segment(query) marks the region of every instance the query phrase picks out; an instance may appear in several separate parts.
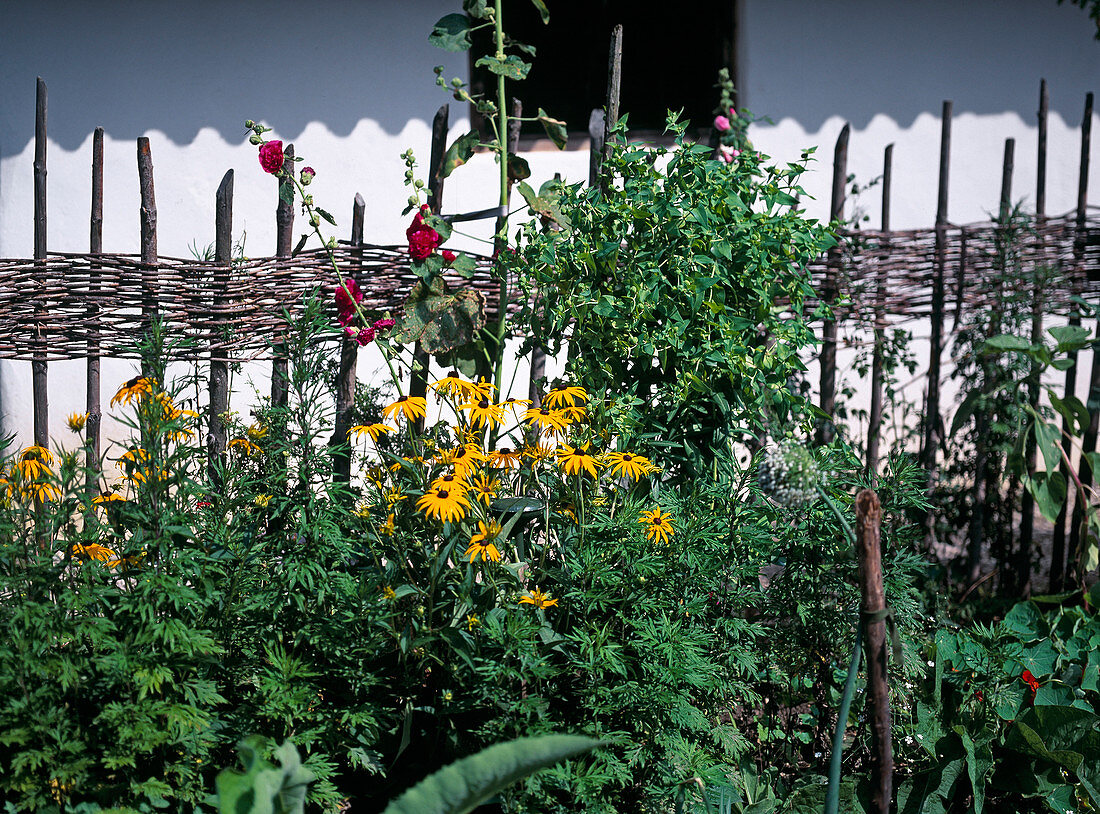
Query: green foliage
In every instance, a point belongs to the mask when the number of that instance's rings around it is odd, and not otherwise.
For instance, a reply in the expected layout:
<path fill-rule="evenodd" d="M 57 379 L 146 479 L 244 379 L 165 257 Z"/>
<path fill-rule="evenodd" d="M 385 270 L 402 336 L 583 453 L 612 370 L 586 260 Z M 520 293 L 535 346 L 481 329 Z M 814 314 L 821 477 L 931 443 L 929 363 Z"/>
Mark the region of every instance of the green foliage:
<path fill-rule="evenodd" d="M 618 124 L 604 170 L 613 181 L 589 190 L 578 185 L 555 187 L 554 206 L 520 187 L 534 212 L 554 216 L 555 229 L 528 225 L 510 265 L 520 273 L 525 292 L 537 302 L 525 313 L 531 344 L 556 354 L 569 342 L 571 375 L 592 392 L 615 391 L 639 398 L 637 429 L 653 454 L 659 454 L 678 478 L 708 469 L 717 450 L 725 449 L 734 438 L 764 434 L 771 422 L 787 422 L 803 408 L 802 400 L 788 388 L 788 378 L 803 367 L 797 353 L 814 342 L 801 311 L 810 290 L 805 264 L 834 242 L 828 232 L 791 210 L 804 163 L 767 167 L 764 156 L 747 149 L 733 166 L 713 158 L 710 149 L 685 139 L 685 125 L 672 116 L 668 123 L 676 146 L 648 148 L 626 142 L 625 123 Z"/>
<path fill-rule="evenodd" d="M 1100 671 L 1100 618 L 1089 607 L 1100 595 L 1095 590 L 1085 608 L 1061 603 L 1081 596 L 1042 597 L 1015 606 L 995 628 L 977 626 L 969 630 L 938 629 L 926 652 L 934 668 L 916 690 L 911 720 L 898 722 L 909 733 L 900 742 L 899 762 L 910 765 L 913 776 L 898 789 L 899 812 L 946 812 L 970 799 L 973 811 L 1037 811 L 1064 812 L 1097 806 L 1100 758 L 1098 675 Z"/>

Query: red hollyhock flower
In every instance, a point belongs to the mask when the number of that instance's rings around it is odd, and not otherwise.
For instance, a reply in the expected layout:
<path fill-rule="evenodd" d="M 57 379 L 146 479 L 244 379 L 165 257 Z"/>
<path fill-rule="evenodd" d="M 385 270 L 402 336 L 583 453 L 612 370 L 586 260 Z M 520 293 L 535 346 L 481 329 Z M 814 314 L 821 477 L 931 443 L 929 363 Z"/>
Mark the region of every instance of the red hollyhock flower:
<path fill-rule="evenodd" d="M 372 328 L 363 328 L 356 336 L 356 341 L 359 346 L 364 346 L 375 340 L 375 330 Z"/>
<path fill-rule="evenodd" d="M 442 250 L 441 255 L 445 262 L 449 265 L 454 263 L 458 256 L 453 252 L 449 250 Z"/>
<path fill-rule="evenodd" d="M 379 331 L 386 330 L 393 327 L 396 321 L 391 318 L 383 318 L 374 322 L 372 326 L 375 331 Z"/>
<path fill-rule="evenodd" d="M 406 234 L 409 244 L 409 253 L 414 260 L 423 260 L 430 256 L 442 241 L 440 235 L 425 222 L 424 216 L 430 213 L 430 208 L 426 205 L 422 205 L 420 210 L 414 217 L 413 221 L 407 229 Z"/>
<path fill-rule="evenodd" d="M 442 241 L 440 236 L 436 231 L 425 225 L 420 229 L 408 235 L 409 243 L 409 253 L 414 260 L 424 260 L 432 254 Z"/>
<path fill-rule="evenodd" d="M 283 167 L 284 159 L 282 144 L 281 140 L 272 140 L 261 146 L 259 152 L 259 161 L 264 171 L 270 174 L 274 174 L 280 171 Z"/>
<path fill-rule="evenodd" d="M 340 325 L 347 326 L 353 319 L 356 313 L 356 305 L 363 300 L 364 295 L 353 278 L 346 278 L 343 287 L 337 287 L 335 294 L 335 300 L 338 310 L 338 321 Z"/>

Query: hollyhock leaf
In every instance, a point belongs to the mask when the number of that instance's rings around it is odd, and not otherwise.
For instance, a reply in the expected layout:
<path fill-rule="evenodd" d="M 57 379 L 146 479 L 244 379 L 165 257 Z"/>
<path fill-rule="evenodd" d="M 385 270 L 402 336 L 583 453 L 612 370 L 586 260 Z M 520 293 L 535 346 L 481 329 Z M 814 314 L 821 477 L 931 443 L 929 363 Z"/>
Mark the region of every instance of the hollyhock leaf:
<path fill-rule="evenodd" d="M 433 214 L 424 218 L 424 222 L 437 233 L 440 237 L 441 242 L 444 242 L 450 238 L 452 233 L 452 227 L 445 219 Z"/>
<path fill-rule="evenodd" d="M 470 21 L 466 14 L 453 13 L 444 16 L 436 22 L 429 37 L 431 44 L 446 51 L 457 52 L 468 50 L 472 44 L 470 37 Z"/>
<path fill-rule="evenodd" d="M 531 65 L 515 55 L 508 55 L 504 60 L 500 59 L 494 56 L 481 57 L 475 64 L 476 67 L 486 67 L 491 72 L 509 79 L 521 80 L 527 77 Z"/>
<path fill-rule="evenodd" d="M 564 149 L 567 142 L 567 126 L 565 122 L 551 117 L 541 108 L 538 108 L 537 119 L 542 125 L 547 135 L 559 149 Z"/>
<path fill-rule="evenodd" d="M 531 177 L 531 171 L 528 162 L 523 158 L 514 154 L 509 154 L 508 159 L 508 176 L 511 181 L 521 181 Z"/>
<path fill-rule="evenodd" d="M 453 270 L 464 278 L 468 278 L 472 277 L 476 270 L 477 264 L 475 260 L 471 256 L 464 254 L 459 254 L 452 264 Z"/>
<path fill-rule="evenodd" d="M 542 20 L 543 24 L 548 24 L 550 19 L 549 12 L 544 0 L 532 0 L 532 3 L 539 13 Z"/>
<path fill-rule="evenodd" d="M 428 353 L 442 353 L 472 342 L 485 323 L 484 300 L 480 292 L 473 289 L 462 289 L 452 292 L 441 278 L 437 276 L 430 283 L 420 282 L 415 285 L 405 305 L 405 314 L 393 336 L 394 340 L 403 343 L 419 342 Z"/>
<path fill-rule="evenodd" d="M 314 211 L 330 224 L 336 226 L 337 224 L 334 218 L 330 213 L 323 209 L 318 207 L 314 207 Z"/>
<path fill-rule="evenodd" d="M 477 131 L 470 131 L 457 139 L 448 149 L 445 155 L 441 172 L 442 177 L 446 178 L 458 167 L 466 163 L 472 156 L 479 141 L 479 137 Z"/>
<path fill-rule="evenodd" d="M 293 183 L 284 181 L 279 184 L 279 198 L 281 202 L 289 206 L 293 205 L 295 197 L 295 188 Z"/>

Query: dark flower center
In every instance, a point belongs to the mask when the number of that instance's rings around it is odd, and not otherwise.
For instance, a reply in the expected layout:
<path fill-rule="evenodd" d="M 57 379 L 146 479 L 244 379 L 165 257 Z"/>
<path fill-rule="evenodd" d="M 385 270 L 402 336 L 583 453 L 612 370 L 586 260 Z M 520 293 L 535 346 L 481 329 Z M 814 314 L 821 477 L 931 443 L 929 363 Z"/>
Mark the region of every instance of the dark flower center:
<path fill-rule="evenodd" d="M 456 452 L 455 456 L 455 460 L 461 459 L 465 456 L 466 452 L 465 447 Z"/>
<path fill-rule="evenodd" d="M 551 412 L 549 408 L 543 407 L 540 411 L 540 415 L 546 416 L 550 415 L 550 411 Z"/>
<path fill-rule="evenodd" d="M 437 492 L 438 498 L 443 499 L 447 499 L 449 496 L 449 491 L 442 489 Z"/>
<path fill-rule="evenodd" d="M 622 457 L 623 462 L 628 462 L 632 460 L 633 458 L 634 457 L 630 454 L 624 454 Z"/>
<path fill-rule="evenodd" d="M 478 402 L 478 407 L 481 409 L 487 409 L 489 405 L 488 399 L 483 399 Z"/>
<path fill-rule="evenodd" d="M 512 449 L 509 447 L 501 447 L 498 451 L 498 455 L 504 456 L 505 455 L 509 455 L 513 453 Z"/>
<path fill-rule="evenodd" d="M 398 403 L 407 401 L 409 397 L 407 396 L 402 396 L 397 399 Z"/>

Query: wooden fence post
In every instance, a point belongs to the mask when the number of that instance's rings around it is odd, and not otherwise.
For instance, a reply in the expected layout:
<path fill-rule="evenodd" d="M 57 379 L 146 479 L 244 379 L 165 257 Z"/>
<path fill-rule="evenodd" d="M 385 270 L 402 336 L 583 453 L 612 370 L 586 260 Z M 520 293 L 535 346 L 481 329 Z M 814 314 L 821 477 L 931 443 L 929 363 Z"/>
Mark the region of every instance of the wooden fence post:
<path fill-rule="evenodd" d="M 215 318 L 211 334 L 208 431 L 207 440 L 209 477 L 212 483 L 217 483 L 218 479 L 215 463 L 227 446 L 227 432 L 223 416 L 229 410 L 229 368 L 228 345 L 224 322 L 220 315 Z M 217 312 L 225 305 L 227 291 L 232 272 L 232 220 L 234 172 L 231 168 L 224 175 L 216 192 L 215 207 L 215 262 L 218 267 L 214 272 L 212 283 L 212 302 Z"/>
<path fill-rule="evenodd" d="M 351 429 L 355 403 L 356 369 L 359 346 L 357 341 L 342 334 L 340 344 L 340 356 L 336 395 L 336 408 L 334 432 L 331 441 L 334 482 L 350 484 L 351 454 L 349 433 Z M 353 203 L 350 243 L 353 249 L 361 245 L 363 241 L 365 214 L 365 202 L 361 194 L 356 193 Z"/>
<path fill-rule="evenodd" d="M 817 444 L 828 444 L 836 433 L 833 421 L 835 409 L 837 323 L 833 315 L 825 318 L 822 330 L 822 347 L 819 358 L 820 370 L 819 407 L 828 416 L 821 419 L 817 433 Z M 830 222 L 838 225 L 843 219 L 847 178 L 847 155 L 850 127 L 847 122 L 839 134 L 834 150 L 833 174 L 830 210 Z M 822 288 L 822 301 L 831 308 L 837 295 L 839 269 L 842 258 L 842 250 L 839 244 L 829 251 L 825 281 Z"/>
<path fill-rule="evenodd" d="M 888 673 L 886 604 L 883 583 L 880 531 L 882 513 L 880 502 L 875 492 L 865 488 L 857 494 L 855 500 L 857 549 L 861 598 L 861 622 L 865 627 L 865 639 L 869 702 L 868 716 L 871 723 L 874 789 L 873 796 L 874 811 L 888 814 L 893 796 L 893 764 Z"/>
<path fill-rule="evenodd" d="M 33 165 L 34 217 L 34 258 L 38 267 L 39 310 L 36 314 L 35 335 L 36 350 L 32 359 L 33 417 L 34 427 L 33 432 L 34 444 L 45 448 L 49 447 L 47 338 L 45 324 L 47 314 L 43 301 L 45 292 L 48 288 L 47 241 L 47 168 L 46 164 L 47 148 L 47 88 L 43 79 L 38 76 L 36 86 L 35 145 Z"/>
<path fill-rule="evenodd" d="M 294 145 L 289 143 L 284 150 L 283 176 L 279 180 L 278 186 L 279 194 L 276 212 L 277 237 L 276 256 L 280 258 L 288 258 L 292 255 L 294 216 L 294 205 L 284 200 L 284 190 L 288 185 L 293 191 L 293 176 L 295 172 Z M 277 337 L 273 356 L 271 382 L 271 408 L 286 408 L 289 400 L 289 368 L 285 344 L 282 337 Z"/>
<path fill-rule="evenodd" d="M 1049 105 L 1046 79 L 1041 79 L 1038 115 L 1038 135 L 1036 189 L 1036 226 L 1042 236 L 1045 225 L 1047 142 L 1048 109 Z M 1031 554 L 1034 524 L 1034 499 L 1028 490 L 1024 488 L 1021 500 L 1021 523 L 1015 570 L 1020 580 L 1020 589 L 1029 591 L 1031 575 Z M 1032 303 L 1030 340 L 1034 344 L 1042 341 L 1043 321 L 1043 286 L 1037 276 L 1040 270 L 1045 264 L 1045 239 L 1041 239 L 1042 250 L 1039 265 L 1033 264 L 1031 270 Z M 1032 409 L 1038 409 L 1041 390 L 1038 363 L 1033 363 L 1027 380 L 1028 402 Z M 1025 444 L 1025 463 L 1029 477 L 1035 474 L 1037 461 L 1037 445 L 1033 434 L 1029 434 Z"/>
<path fill-rule="evenodd" d="M 87 347 L 86 378 L 86 411 L 85 444 L 86 490 L 91 498 L 97 484 L 101 450 L 101 371 L 99 338 L 96 323 L 99 311 L 98 306 L 93 304 L 88 309 L 89 325 Z M 103 201 L 103 161 L 104 127 L 96 127 L 93 134 L 93 155 L 92 159 L 89 252 L 94 255 L 102 253 Z M 99 293 L 100 275 L 99 268 L 93 261 L 90 265 L 89 293 L 94 299 Z"/>
<path fill-rule="evenodd" d="M 1075 294 L 1079 294 L 1081 282 L 1084 276 L 1080 267 L 1084 251 L 1089 159 L 1093 105 L 1093 95 L 1090 91 L 1086 96 L 1084 113 L 1081 128 L 1081 140 L 1078 195 L 1076 215 L 1076 233 L 1073 250 L 1074 259 L 1072 275 Z M 1064 586 L 1069 564 L 1073 561 L 1075 550 L 1074 538 L 1066 547 L 1066 506 L 1064 505 L 1055 523 L 1052 547 L 1051 590 L 1060 591 Z M 1069 356 L 1071 363 L 1065 374 L 1065 396 L 1071 396 L 1076 392 L 1077 364 L 1078 352 L 1070 351 Z M 1066 436 L 1067 428 L 1064 418 L 1060 427 L 1063 435 L 1063 449 L 1067 457 L 1072 455 L 1072 444 Z M 1073 310 L 1068 325 L 1080 326 L 1080 313 Z M 1069 471 L 1063 462 L 1060 472 L 1069 483 Z"/>
<path fill-rule="evenodd" d="M 872 485 L 876 484 L 880 453 L 880 443 L 883 401 L 883 347 L 885 340 L 885 301 L 888 282 L 888 268 L 887 257 L 882 257 L 877 276 L 873 356 L 872 361 L 871 400 L 868 423 L 866 473 Z M 887 243 L 890 226 L 890 200 L 892 177 L 892 156 L 894 144 L 885 147 L 882 189 L 882 209 L 881 222 L 882 240 Z"/>
<path fill-rule="evenodd" d="M 927 472 L 926 487 L 929 495 L 935 485 L 938 473 L 937 454 L 941 439 L 940 394 L 941 359 L 943 344 L 944 284 L 947 244 L 947 215 L 951 126 L 953 103 L 949 100 L 945 100 L 942 107 L 937 206 L 935 226 L 935 255 L 933 278 L 930 348 L 924 431 L 920 462 Z M 934 515 L 930 509 L 925 519 L 926 542 L 934 538 Z"/>
<path fill-rule="evenodd" d="M 158 313 L 157 298 L 157 283 L 158 273 L 156 267 L 158 260 L 157 231 L 157 210 L 155 201 L 153 167 L 149 139 L 140 136 L 137 140 L 137 163 L 141 203 L 140 208 L 142 283 L 143 295 L 142 314 L 145 332 L 150 331 L 150 322 Z"/>
<path fill-rule="evenodd" d="M 976 449 L 967 556 L 967 579 L 972 586 L 980 576 L 981 560 L 984 547 L 985 508 L 990 486 L 987 476 L 990 452 L 989 439 L 992 417 L 990 408 L 985 404 L 996 388 L 994 378 L 998 362 L 986 354 L 980 359 L 982 404 L 975 412 L 976 431 L 975 436 Z M 1010 239 L 1011 226 L 1008 222 L 1011 214 L 1011 185 L 1014 166 L 1014 138 L 1005 140 L 997 236 L 999 258 L 992 286 L 988 337 L 999 335 L 1001 329 L 1003 280 L 1007 272 L 1005 241 Z"/>
<path fill-rule="evenodd" d="M 439 215 L 441 211 L 444 184 L 443 163 L 446 154 L 449 119 L 449 104 L 444 104 L 439 108 L 433 120 L 428 177 L 429 188 L 428 205 L 432 214 Z M 426 396 L 431 355 L 423 349 L 421 344 L 418 340 L 414 346 L 410 382 L 409 395 L 413 397 L 422 397 Z M 415 419 L 418 433 L 424 432 L 424 417 Z"/>

